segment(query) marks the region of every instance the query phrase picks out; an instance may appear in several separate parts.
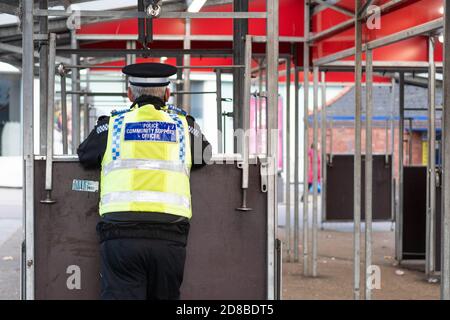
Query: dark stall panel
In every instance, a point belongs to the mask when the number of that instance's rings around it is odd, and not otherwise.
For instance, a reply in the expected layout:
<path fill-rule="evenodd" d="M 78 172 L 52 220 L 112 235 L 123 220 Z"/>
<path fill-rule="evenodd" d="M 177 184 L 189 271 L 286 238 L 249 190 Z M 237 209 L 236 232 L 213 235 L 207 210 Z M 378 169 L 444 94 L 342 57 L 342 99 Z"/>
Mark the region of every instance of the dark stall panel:
<path fill-rule="evenodd" d="M 426 167 L 419 166 L 421 167 L 404 167 L 403 202 L 402 247 L 403 247 L 402 258 L 404 260 L 415 259 L 425 259 L 426 237 L 426 182 L 427 176 Z"/>
<path fill-rule="evenodd" d="M 55 205 L 41 204 L 40 200 L 45 199 L 45 161 L 36 160 L 35 166 L 35 299 L 98 299 L 100 290 L 99 281 L 99 247 L 95 231 L 95 227 L 98 220 L 98 193 L 90 192 L 72 191 L 73 179 L 93 181 L 99 181 L 99 173 L 95 171 L 86 171 L 76 162 L 55 162 L 53 170 L 53 189 L 52 196 L 56 201 Z M 66 285 L 71 272 L 70 266 L 78 267 L 81 275 L 81 289 L 69 290 Z"/>
<path fill-rule="evenodd" d="M 215 164 L 198 171 L 193 171 L 191 175 L 194 217 L 191 225 L 182 293 L 183 299 L 265 299 L 267 295 L 266 265 L 267 239 L 267 195 L 260 191 L 260 169 L 258 165 L 250 165 L 248 199 L 248 204 L 255 210 L 248 212 L 239 212 L 234 209 L 241 203 L 241 170 L 236 168 L 236 164 Z M 98 181 L 98 172 L 83 170 L 76 161 L 55 161 L 53 170 L 54 178 L 53 198 L 58 202 L 52 205 L 41 204 L 39 201 L 44 198 L 45 161 L 37 160 L 35 164 L 35 201 L 36 299 L 99 299 L 99 265 L 98 244 L 95 233 L 95 226 L 98 220 L 97 206 L 98 200 L 98 192 L 77 191 L 72 190 L 74 179 L 94 181 Z M 81 288 L 67 289 L 74 286 L 73 273 L 81 272 Z M 75 188 L 83 188 L 83 183 L 78 183 Z"/>
<path fill-rule="evenodd" d="M 442 186 L 438 186 L 436 189 L 436 206 L 435 215 L 436 213 L 435 222 L 435 271 L 440 271 L 441 269 L 441 243 L 442 227 L 441 222 L 442 218 L 441 213 L 442 215 Z M 442 181 L 441 178 L 440 181 Z"/>
<path fill-rule="evenodd" d="M 327 163 L 326 206 L 326 216 L 323 222 L 345 221 L 349 221 L 353 220 L 353 185 L 354 155 L 333 155 L 333 159 L 332 164 Z M 389 155 L 386 163 L 386 155 L 373 155 L 373 221 L 384 221 L 391 220 L 391 200 L 392 178 L 392 159 Z M 365 200 L 365 176 L 364 155 L 362 161 L 362 204 Z M 362 218 L 364 221 L 365 215 L 365 209 L 362 205 Z"/>

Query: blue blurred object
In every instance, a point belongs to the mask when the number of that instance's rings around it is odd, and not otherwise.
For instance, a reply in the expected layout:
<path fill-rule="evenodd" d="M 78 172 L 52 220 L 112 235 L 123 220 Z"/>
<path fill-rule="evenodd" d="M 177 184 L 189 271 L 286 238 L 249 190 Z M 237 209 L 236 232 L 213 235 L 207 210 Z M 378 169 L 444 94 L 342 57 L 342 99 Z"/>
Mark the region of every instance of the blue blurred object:
<path fill-rule="evenodd" d="M 322 184 L 318 183 L 318 187 L 317 187 L 318 189 L 318 193 L 321 193 L 321 185 Z M 313 193 L 313 185 L 311 185 L 311 187 L 309 189 L 309 193 Z"/>

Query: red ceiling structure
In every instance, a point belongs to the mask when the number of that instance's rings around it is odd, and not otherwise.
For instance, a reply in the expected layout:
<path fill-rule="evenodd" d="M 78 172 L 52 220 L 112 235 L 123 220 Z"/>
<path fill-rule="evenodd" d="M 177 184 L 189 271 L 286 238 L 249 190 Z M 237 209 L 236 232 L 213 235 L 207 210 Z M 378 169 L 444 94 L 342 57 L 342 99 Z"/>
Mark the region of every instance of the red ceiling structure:
<path fill-rule="evenodd" d="M 406 0 L 402 1 L 376 0 L 372 2 L 381 8 L 388 6 L 385 11 L 381 12 L 379 29 L 370 29 L 364 23 L 363 32 L 363 43 L 391 35 L 410 28 L 442 18 L 443 0 Z M 354 47 L 354 25 L 350 16 L 327 7 L 311 16 L 311 31 L 313 36 L 341 24 L 347 24 L 340 31 L 329 33 L 316 41 L 311 42 L 311 61 Z M 290 40 L 282 37 L 304 37 L 304 0 L 279 0 L 279 20 L 280 54 L 290 54 L 293 45 Z M 428 36 L 418 36 L 401 42 L 382 47 L 374 50 L 374 61 L 428 62 Z M 93 34 L 112 35 L 138 35 L 137 19 L 126 19 L 85 25 L 76 32 L 81 35 Z M 233 36 L 233 19 L 191 19 L 191 34 L 195 36 L 211 36 L 212 40 L 216 37 Z M 182 37 L 185 33 L 185 21 L 181 19 L 155 19 L 153 29 L 155 35 L 176 36 Z M 192 41 L 191 48 L 196 49 L 206 48 L 215 49 L 232 49 L 232 42 L 227 39 L 221 41 L 202 41 Z M 83 48 L 126 48 L 126 41 L 104 41 L 90 42 L 86 41 L 79 44 Z M 227 65 L 232 64 L 232 58 L 192 57 L 191 65 Z M 149 47 L 156 49 L 183 49 L 183 40 L 155 40 Z M 257 36 L 266 34 L 266 24 L 264 19 L 249 19 L 249 34 Z M 338 82 L 353 82 L 353 73 L 338 72 L 327 72 L 327 81 Z M 249 11 L 256 12 L 265 11 L 265 0 L 249 0 Z M 201 11 L 222 12 L 232 11 L 232 4 L 206 7 Z M 335 4 L 352 12 L 354 12 L 354 0 L 341 0 Z M 294 59 L 301 66 L 303 59 L 303 43 L 298 42 L 296 46 L 296 55 Z M 442 45 L 436 40 L 435 58 L 437 62 L 442 61 Z M 254 52 L 264 52 L 265 43 L 254 44 Z M 374 81 L 379 82 L 389 81 L 381 77 L 375 77 Z M 175 64 L 175 59 L 169 57 L 168 63 Z M 112 65 L 122 65 L 125 61 L 117 61 Z M 139 58 L 138 61 L 152 60 L 152 58 Z M 354 60 L 353 56 L 344 60 Z"/>

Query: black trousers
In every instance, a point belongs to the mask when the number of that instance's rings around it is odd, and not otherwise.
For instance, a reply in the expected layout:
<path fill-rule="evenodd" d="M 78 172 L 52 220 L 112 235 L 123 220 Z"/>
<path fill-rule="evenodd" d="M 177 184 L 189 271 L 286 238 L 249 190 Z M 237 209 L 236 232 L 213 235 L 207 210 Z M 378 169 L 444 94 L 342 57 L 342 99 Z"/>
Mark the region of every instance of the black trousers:
<path fill-rule="evenodd" d="M 101 298 L 104 300 L 127 300 L 131 299 L 142 300 L 174 300 L 179 299 L 180 293 L 180 287 L 182 283 L 186 253 L 186 249 L 184 245 L 180 243 L 172 241 L 140 238 L 109 239 L 101 243 Z"/>

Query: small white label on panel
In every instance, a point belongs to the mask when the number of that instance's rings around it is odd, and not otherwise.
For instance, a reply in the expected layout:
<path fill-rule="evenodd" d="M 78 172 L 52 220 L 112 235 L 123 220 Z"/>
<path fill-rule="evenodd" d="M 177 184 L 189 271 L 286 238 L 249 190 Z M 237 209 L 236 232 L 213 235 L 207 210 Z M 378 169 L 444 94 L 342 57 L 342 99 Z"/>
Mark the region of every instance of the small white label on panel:
<path fill-rule="evenodd" d="M 98 192 L 99 188 L 99 182 L 97 181 L 84 180 L 74 179 L 72 185 L 72 190 L 76 191 L 89 192 Z"/>

